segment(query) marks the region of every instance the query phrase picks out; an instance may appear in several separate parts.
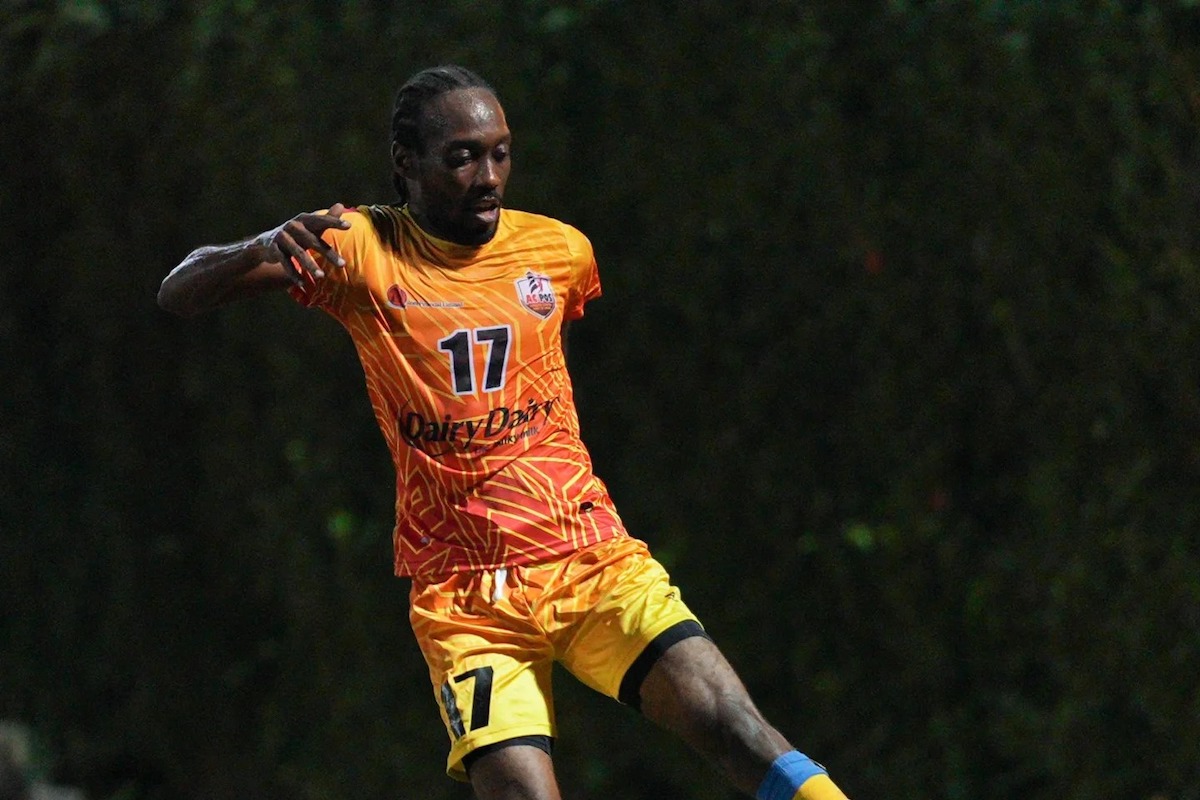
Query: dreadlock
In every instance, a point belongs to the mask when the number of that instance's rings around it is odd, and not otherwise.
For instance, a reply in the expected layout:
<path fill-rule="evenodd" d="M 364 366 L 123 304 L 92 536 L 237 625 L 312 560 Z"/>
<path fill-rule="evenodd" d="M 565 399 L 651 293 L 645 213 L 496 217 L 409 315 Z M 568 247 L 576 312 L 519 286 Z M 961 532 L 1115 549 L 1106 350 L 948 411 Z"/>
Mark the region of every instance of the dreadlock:
<path fill-rule="evenodd" d="M 410 77 L 397 94 L 392 117 L 392 146 L 399 144 L 418 153 L 424 151 L 420 135 L 420 125 L 423 109 L 428 101 L 450 91 L 469 88 L 483 88 L 495 95 L 495 90 L 477 74 L 463 67 L 454 65 L 444 65 L 423 70 Z M 399 195 L 401 204 L 408 202 L 407 187 L 403 178 L 393 172 L 393 182 Z"/>

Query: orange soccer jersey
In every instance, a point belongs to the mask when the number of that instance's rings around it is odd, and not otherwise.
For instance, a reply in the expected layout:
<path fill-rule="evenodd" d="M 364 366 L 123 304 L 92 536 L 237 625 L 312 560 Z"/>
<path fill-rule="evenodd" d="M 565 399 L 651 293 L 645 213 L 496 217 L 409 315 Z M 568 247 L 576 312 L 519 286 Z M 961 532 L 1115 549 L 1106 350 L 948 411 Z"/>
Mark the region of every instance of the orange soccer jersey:
<path fill-rule="evenodd" d="M 344 269 L 325 264 L 325 278 L 291 290 L 298 301 L 330 312 L 348 330 L 360 356 L 373 409 L 393 458 L 397 475 L 395 564 L 396 574 L 431 576 L 538 562 L 625 533 L 604 485 L 595 475 L 583 443 L 561 343 L 562 322 L 582 316 L 584 304 L 601 293 L 591 244 L 577 229 L 546 217 L 505 209 L 493 240 L 479 247 L 456 245 L 426 235 L 402 207 L 363 206 L 345 213 L 350 229 L 326 231 L 325 238 L 347 262 Z"/>

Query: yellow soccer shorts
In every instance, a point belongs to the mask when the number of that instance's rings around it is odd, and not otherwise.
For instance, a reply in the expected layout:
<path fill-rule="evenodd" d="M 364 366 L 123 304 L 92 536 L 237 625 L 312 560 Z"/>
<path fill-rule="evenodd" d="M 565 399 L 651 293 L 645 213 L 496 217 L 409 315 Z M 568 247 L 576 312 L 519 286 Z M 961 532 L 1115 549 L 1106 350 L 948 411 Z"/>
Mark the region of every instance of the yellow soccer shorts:
<path fill-rule="evenodd" d="M 558 661 L 590 688 L 636 707 L 641 683 L 660 654 L 677 641 L 705 633 L 664 570 L 640 540 L 622 535 L 549 562 L 485 572 L 460 573 L 433 581 L 414 578 L 410 598 L 410 623 L 429 667 L 434 694 L 451 741 L 446 772 L 456 779 L 467 780 L 463 759 L 475 750 L 522 737 L 554 737 L 556 728 L 551 685 L 552 663 Z"/>

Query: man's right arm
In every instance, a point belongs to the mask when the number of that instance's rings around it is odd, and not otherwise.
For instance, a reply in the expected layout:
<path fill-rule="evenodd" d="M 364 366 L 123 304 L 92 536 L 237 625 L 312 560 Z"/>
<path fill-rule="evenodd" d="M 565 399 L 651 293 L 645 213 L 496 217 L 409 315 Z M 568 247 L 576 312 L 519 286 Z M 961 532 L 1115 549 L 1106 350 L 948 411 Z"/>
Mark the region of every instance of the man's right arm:
<path fill-rule="evenodd" d="M 349 223 L 340 217 L 345 207 L 336 203 L 324 214 L 301 214 L 277 228 L 232 244 L 201 247 L 191 253 L 163 279 L 157 298 L 160 307 L 182 316 L 189 317 L 233 301 L 305 283 L 307 276 L 322 278 L 323 272 L 310 251 L 319 253 L 332 263 L 341 267 L 345 261 L 320 237 L 327 229 L 349 229 Z"/>

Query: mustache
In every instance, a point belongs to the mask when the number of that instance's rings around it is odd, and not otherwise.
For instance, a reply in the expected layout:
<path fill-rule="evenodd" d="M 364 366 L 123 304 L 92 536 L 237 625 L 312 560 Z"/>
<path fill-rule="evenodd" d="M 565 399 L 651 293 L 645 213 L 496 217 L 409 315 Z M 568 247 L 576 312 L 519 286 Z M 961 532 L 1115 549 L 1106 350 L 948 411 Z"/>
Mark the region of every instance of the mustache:
<path fill-rule="evenodd" d="M 471 205 L 483 201 L 495 201 L 498 205 L 503 201 L 500 193 L 493 190 L 489 190 L 469 196 L 466 204 Z"/>

